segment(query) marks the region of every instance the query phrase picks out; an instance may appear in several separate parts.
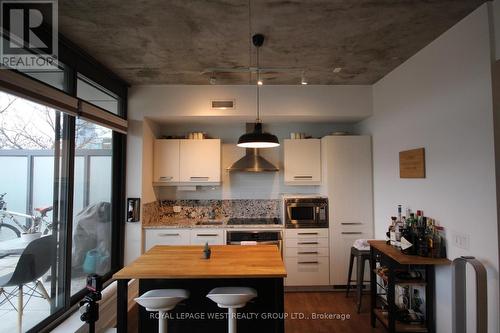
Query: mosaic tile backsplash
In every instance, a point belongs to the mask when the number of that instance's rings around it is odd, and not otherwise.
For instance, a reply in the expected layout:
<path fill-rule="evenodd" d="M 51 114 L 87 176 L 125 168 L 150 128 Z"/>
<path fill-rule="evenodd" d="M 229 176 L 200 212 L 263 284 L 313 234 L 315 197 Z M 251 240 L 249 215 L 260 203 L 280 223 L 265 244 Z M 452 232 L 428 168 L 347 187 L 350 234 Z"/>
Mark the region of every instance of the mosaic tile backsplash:
<path fill-rule="evenodd" d="M 143 205 L 143 218 L 142 220 L 143 226 L 152 226 L 173 224 L 177 220 L 190 220 L 219 219 L 250 217 L 269 218 L 280 217 L 281 213 L 281 200 L 272 200 L 239 199 L 235 200 L 165 200 L 148 203 Z M 180 213 L 174 213 L 173 206 L 178 206 L 182 207 Z"/>

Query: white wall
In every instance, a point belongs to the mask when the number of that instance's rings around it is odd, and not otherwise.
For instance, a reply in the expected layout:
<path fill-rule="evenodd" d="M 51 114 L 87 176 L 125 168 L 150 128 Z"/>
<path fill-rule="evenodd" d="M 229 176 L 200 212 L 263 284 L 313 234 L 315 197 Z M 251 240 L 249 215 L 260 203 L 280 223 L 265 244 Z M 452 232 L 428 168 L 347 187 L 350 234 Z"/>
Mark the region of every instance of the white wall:
<path fill-rule="evenodd" d="M 500 0 L 493 0 L 491 6 L 493 7 L 490 9 L 493 17 L 493 34 L 495 46 L 495 58 L 496 60 L 500 60 Z"/>
<path fill-rule="evenodd" d="M 251 121 L 255 119 L 256 109 L 256 86 L 242 86 L 208 85 L 200 86 L 174 85 L 162 86 L 136 86 L 131 88 L 129 92 L 129 117 L 135 117 L 139 115 L 147 116 L 154 120 L 173 121 L 171 120 L 198 117 L 215 117 L 246 120 Z M 261 87 L 261 110 L 264 121 L 290 119 L 309 121 L 342 121 L 361 120 L 371 115 L 371 86 L 268 86 Z M 236 110 L 213 110 L 209 108 L 211 99 L 235 99 L 236 105 Z"/>
<path fill-rule="evenodd" d="M 388 218 L 395 214 L 398 203 L 415 209 L 423 209 L 427 216 L 435 217 L 447 230 L 448 242 L 448 257 L 453 258 L 463 255 L 474 255 L 485 264 L 488 270 L 489 298 L 489 332 L 498 332 L 498 247 L 493 126 L 490 44 L 487 4 L 477 10 L 374 85 L 373 90 L 373 117 L 360 123 L 360 130 L 373 136 L 375 232 L 376 238 L 383 238 L 389 223 Z M 437 332 L 451 332 L 451 270 L 448 266 L 437 269 Z M 425 146 L 427 174 L 426 179 L 411 180 L 399 179 L 398 151 Z M 466 234 L 470 239 L 469 250 L 457 248 L 450 240 L 453 233 Z"/>

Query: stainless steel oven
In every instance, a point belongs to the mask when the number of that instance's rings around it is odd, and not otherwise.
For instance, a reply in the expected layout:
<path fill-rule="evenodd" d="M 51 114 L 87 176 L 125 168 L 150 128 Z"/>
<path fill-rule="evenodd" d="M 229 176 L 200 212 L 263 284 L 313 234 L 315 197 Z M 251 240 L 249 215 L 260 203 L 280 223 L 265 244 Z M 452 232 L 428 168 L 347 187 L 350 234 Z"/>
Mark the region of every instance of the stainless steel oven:
<path fill-rule="evenodd" d="M 285 228 L 328 228 L 329 223 L 328 212 L 328 198 L 324 197 L 284 197 L 284 210 Z"/>
<path fill-rule="evenodd" d="M 279 230 L 246 230 L 230 231 L 228 230 L 226 234 L 227 241 L 225 242 L 229 245 L 276 245 L 282 255 L 282 232 Z"/>

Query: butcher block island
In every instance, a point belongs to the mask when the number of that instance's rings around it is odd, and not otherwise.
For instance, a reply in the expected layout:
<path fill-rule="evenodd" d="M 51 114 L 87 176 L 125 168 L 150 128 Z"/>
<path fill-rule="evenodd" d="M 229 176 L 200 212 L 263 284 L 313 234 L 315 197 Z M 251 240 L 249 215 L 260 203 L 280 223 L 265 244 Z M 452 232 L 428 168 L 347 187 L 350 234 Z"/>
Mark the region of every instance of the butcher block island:
<path fill-rule="evenodd" d="M 222 332 L 226 330 L 227 322 L 227 310 L 220 308 L 206 296 L 211 289 L 218 287 L 230 287 L 237 286 L 254 288 L 259 296 L 238 311 L 238 332 L 284 332 L 284 295 L 283 280 L 287 275 L 278 247 L 271 245 L 252 245 L 248 246 L 228 245 L 211 246 L 211 259 L 203 259 L 203 246 L 155 246 L 129 265 L 120 270 L 113 276 L 118 282 L 117 308 L 118 318 L 118 332 L 127 332 L 127 304 L 128 280 L 139 279 L 139 295 L 149 290 L 156 289 L 182 288 L 190 292 L 189 299 L 177 306 L 169 315 L 168 329 L 172 332 Z M 157 318 L 140 306 L 139 326 L 140 332 L 157 332 Z"/>

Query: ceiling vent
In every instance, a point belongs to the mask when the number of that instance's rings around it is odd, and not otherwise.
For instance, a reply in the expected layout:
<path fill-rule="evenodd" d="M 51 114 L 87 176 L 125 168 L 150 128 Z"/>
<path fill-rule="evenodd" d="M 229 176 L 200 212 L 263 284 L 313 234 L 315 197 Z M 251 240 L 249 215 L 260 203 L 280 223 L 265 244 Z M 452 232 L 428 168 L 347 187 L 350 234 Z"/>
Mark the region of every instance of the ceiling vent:
<path fill-rule="evenodd" d="M 220 110 L 228 110 L 235 109 L 235 100 L 233 99 L 219 99 L 215 100 L 211 100 L 211 109 Z"/>

